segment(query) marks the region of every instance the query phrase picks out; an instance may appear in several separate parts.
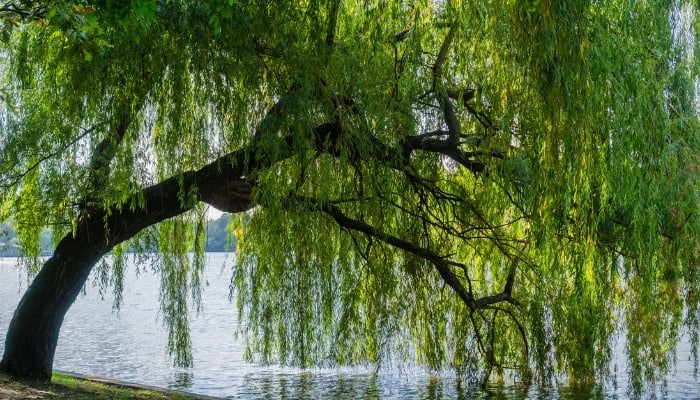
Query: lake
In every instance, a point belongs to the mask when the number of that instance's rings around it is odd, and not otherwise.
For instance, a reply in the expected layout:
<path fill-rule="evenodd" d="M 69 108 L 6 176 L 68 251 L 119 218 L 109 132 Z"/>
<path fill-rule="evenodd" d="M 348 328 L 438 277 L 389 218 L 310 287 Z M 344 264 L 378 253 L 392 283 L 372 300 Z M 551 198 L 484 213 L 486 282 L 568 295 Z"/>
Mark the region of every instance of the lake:
<path fill-rule="evenodd" d="M 232 399 L 530 399 L 584 399 L 595 397 L 618 399 L 628 398 L 626 366 L 621 343 L 617 345 L 615 367 L 617 382 L 608 382 L 597 388 L 574 388 L 563 386 L 548 388 L 492 385 L 484 389 L 466 387 L 449 375 L 437 376 L 415 368 L 382 369 L 377 374 L 371 369 L 342 368 L 305 370 L 253 364 L 245 361 L 243 341 L 234 337 L 237 321 L 235 306 L 228 301 L 230 279 L 234 262 L 233 257 L 220 253 L 210 253 L 205 276 L 208 283 L 202 294 L 203 312 L 192 319 L 191 328 L 194 362 L 193 368 L 175 368 L 166 353 L 167 334 L 159 315 L 159 278 L 148 272 L 136 276 L 133 265 L 125 275 L 123 303 L 118 313 L 112 311 L 113 297 L 110 293 L 101 294 L 91 281 L 67 314 L 60 335 L 54 365 L 57 370 L 102 377 Z M 13 258 L 0 258 L 0 354 L 4 346 L 5 336 L 13 311 L 28 284 Z M 696 379 L 688 344 L 684 342 L 679 347 L 675 368 L 665 387 L 657 389 L 656 398 L 700 398 L 700 382 Z"/>

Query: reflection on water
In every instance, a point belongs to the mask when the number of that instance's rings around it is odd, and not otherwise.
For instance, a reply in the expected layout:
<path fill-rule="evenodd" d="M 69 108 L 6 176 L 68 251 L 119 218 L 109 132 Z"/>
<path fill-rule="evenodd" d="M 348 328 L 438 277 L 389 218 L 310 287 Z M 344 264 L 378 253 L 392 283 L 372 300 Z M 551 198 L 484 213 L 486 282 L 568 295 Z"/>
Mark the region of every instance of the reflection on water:
<path fill-rule="evenodd" d="M 187 389 L 193 385 L 193 377 L 194 377 L 193 373 L 188 371 L 189 372 L 176 372 L 173 377 L 171 387 L 177 389 Z"/>
<path fill-rule="evenodd" d="M 112 311 L 112 297 L 106 293 L 103 300 L 96 287 L 89 285 L 67 314 L 60 336 L 54 364 L 54 369 L 181 390 L 213 396 L 241 399 L 513 399 L 553 399 L 628 398 L 626 367 L 623 361 L 615 361 L 618 383 L 610 382 L 602 386 L 545 388 L 530 386 L 492 384 L 484 388 L 467 387 L 451 376 L 435 376 L 425 372 L 408 369 L 384 370 L 377 374 L 371 369 L 351 369 L 347 368 L 303 370 L 245 363 L 242 343 L 233 336 L 237 323 L 235 308 L 228 300 L 229 283 L 233 261 L 220 254 L 210 254 L 206 276 L 207 287 L 202 291 L 203 313 L 193 317 L 191 327 L 194 367 L 188 369 L 174 368 L 166 352 L 167 334 L 159 319 L 158 277 L 144 272 L 137 279 L 132 272 L 125 277 L 123 304 L 119 314 Z M 0 259 L 0 353 L 4 345 L 5 333 L 13 312 L 27 284 L 15 266 L 15 259 Z M 694 367 L 687 344 L 680 346 L 674 372 L 668 378 L 667 386 L 656 394 L 658 398 L 700 398 L 700 385 L 693 375 Z M 615 354 L 623 354 L 618 343 Z"/>

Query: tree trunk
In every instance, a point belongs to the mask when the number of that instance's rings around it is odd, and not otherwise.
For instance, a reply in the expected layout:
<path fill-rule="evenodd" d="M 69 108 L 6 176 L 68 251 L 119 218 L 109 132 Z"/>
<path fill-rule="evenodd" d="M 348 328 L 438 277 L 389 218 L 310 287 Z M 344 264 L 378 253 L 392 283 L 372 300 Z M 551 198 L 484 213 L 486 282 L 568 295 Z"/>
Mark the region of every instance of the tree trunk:
<path fill-rule="evenodd" d="M 50 380 L 54 355 L 62 322 L 66 313 L 75 300 L 96 262 L 118 244 L 132 237 L 144 228 L 183 213 L 193 207 L 197 201 L 203 201 L 223 211 L 234 213 L 246 211 L 254 206 L 251 201 L 251 191 L 254 184 L 246 178 L 253 171 L 264 169 L 294 154 L 289 139 L 272 136 L 267 142 L 268 147 L 255 145 L 235 151 L 224 156 L 196 171 L 189 171 L 144 189 L 131 200 L 126 201 L 121 209 L 95 210 L 84 214 L 74 233 L 67 234 L 58 245 L 53 255 L 44 265 L 21 300 L 12 318 L 7 334 L 4 353 L 0 365 L 0 371 L 21 379 L 40 380 Z M 323 124 L 314 130 L 314 137 L 328 146 L 326 138 L 334 134 L 337 139 L 337 127 L 332 124 Z M 269 124 L 272 131 L 276 129 L 274 124 Z M 133 204 L 142 204 L 138 206 L 129 207 Z"/>
<path fill-rule="evenodd" d="M 116 210 L 108 214 L 103 211 L 94 211 L 84 217 L 78 225 L 75 234 L 69 233 L 60 241 L 52 257 L 48 259 L 22 298 L 14 314 L 8 330 L 3 357 L 0 363 L 0 371 L 22 379 L 39 380 L 50 380 L 54 356 L 60 330 L 65 314 L 76 299 L 95 264 L 116 245 L 132 237 L 146 227 L 184 212 L 193 207 L 182 202 L 178 197 L 181 186 L 178 178 L 171 178 L 144 190 L 145 205 L 141 208 Z M 195 173 L 184 174 L 182 183 L 189 187 L 194 183 Z"/>
<path fill-rule="evenodd" d="M 4 353 L 0 366 L 1 370 L 14 376 L 32 380 L 49 380 L 51 376 L 53 361 L 59 333 L 65 314 L 77 297 L 93 266 L 108 250 L 107 246 L 84 248 L 82 243 L 69 235 L 61 241 L 54 255 L 47 261 L 22 298 L 14 314 L 7 334 Z"/>
<path fill-rule="evenodd" d="M 65 314 L 78 296 L 94 265 L 116 245 L 132 237 L 144 228 L 183 213 L 193 207 L 197 200 L 205 201 L 224 211 L 239 212 L 250 209 L 251 184 L 242 177 L 245 151 L 239 151 L 208 165 L 197 171 L 170 178 L 144 190 L 120 210 L 94 210 L 84 215 L 77 227 L 75 234 L 69 233 L 60 241 L 52 257 L 47 260 L 21 300 L 13 316 L 8 329 L 3 357 L 0 363 L 0 371 L 20 379 L 35 380 L 47 380 L 51 379 L 53 360 L 60 330 Z M 197 196 L 188 201 L 182 199 L 182 193 L 193 193 Z M 144 204 L 140 207 L 129 208 L 128 204 Z M 259 162 L 256 166 L 269 165 Z"/>

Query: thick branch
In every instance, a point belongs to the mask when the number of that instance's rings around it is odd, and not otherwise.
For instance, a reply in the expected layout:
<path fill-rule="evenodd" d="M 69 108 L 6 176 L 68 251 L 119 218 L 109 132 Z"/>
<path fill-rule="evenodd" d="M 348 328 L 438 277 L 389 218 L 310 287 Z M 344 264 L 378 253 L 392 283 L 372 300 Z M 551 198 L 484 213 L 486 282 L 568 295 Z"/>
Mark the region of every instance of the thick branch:
<path fill-rule="evenodd" d="M 476 89 L 472 88 L 468 88 L 462 90 L 446 89 L 446 95 L 450 98 L 454 100 L 458 101 L 466 105 L 470 100 L 474 98 L 476 93 Z"/>
<path fill-rule="evenodd" d="M 441 76 L 443 65 L 446 59 L 449 48 L 454 38 L 456 31 L 456 25 L 452 25 L 449 30 L 443 42 L 432 70 L 433 84 L 433 89 L 443 110 L 444 118 L 449 130 L 450 134 L 448 141 L 451 145 L 456 146 L 461 136 L 461 130 L 457 116 L 451 103 L 448 95 L 439 83 Z"/>
<path fill-rule="evenodd" d="M 447 54 L 454 38 L 456 31 L 456 25 L 451 25 L 449 30 L 442 44 L 432 69 L 433 81 L 433 88 L 435 89 L 438 85 L 439 80 L 441 76 L 442 70 L 443 65 L 447 57 Z"/>
<path fill-rule="evenodd" d="M 279 136 L 284 102 L 285 97 L 271 108 L 256 130 L 256 139 L 248 146 L 228 154 L 195 171 L 189 171 L 146 188 L 140 193 L 135 195 L 131 204 L 141 204 L 137 207 L 124 207 L 118 210 L 96 211 L 79 224 L 75 239 L 89 243 L 99 252 L 108 251 L 115 245 L 130 238 L 146 227 L 182 213 L 194 207 L 197 201 L 204 201 L 223 211 L 238 212 L 247 210 L 254 206 L 250 195 L 255 185 L 255 173 L 293 156 L 295 147 L 292 136 Z M 503 301 L 512 301 L 508 293 L 485 297 L 477 300 L 452 271 L 449 262 L 437 253 L 381 231 L 363 222 L 349 218 L 338 207 L 328 204 L 318 204 L 316 210 L 328 214 L 342 227 L 364 233 L 391 245 L 421 257 L 432 263 L 443 279 L 471 309 L 475 309 Z M 402 148 L 389 146 L 371 136 L 371 150 L 362 152 L 352 151 L 355 157 L 374 159 L 393 169 L 404 170 L 409 166 L 409 159 L 400 156 Z M 311 134 L 318 151 L 338 156 L 339 152 L 340 127 L 333 123 L 318 125 Z M 423 141 L 416 148 L 431 151 L 446 151 L 436 144 Z"/>

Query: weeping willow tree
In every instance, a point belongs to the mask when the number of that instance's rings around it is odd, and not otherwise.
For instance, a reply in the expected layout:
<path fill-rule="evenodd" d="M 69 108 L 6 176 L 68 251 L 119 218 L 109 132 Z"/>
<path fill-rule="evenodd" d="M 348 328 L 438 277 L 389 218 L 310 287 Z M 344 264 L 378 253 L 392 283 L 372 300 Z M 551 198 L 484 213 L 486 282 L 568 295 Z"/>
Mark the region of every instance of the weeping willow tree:
<path fill-rule="evenodd" d="M 130 1 L 20 2 L 3 6 L 0 156 L 0 219 L 14 222 L 30 267 L 38 272 L 10 323 L 0 370 L 19 377 L 49 380 L 61 321 L 96 265 L 103 285 L 121 290 L 126 245 L 160 250 L 152 267 L 161 274 L 162 309 L 176 363 L 191 364 L 187 311 L 201 292 L 206 206 L 233 213 L 238 256 L 232 283 L 251 360 L 301 366 L 379 364 L 392 360 L 412 362 L 483 380 L 511 374 L 525 381 L 600 380 L 608 376 L 612 344 L 623 331 L 635 388 L 660 378 L 672 365 L 678 336 L 688 328 L 697 355 L 700 230 L 698 178 L 700 146 L 696 96 L 695 3 L 680 1 L 364 1 Z M 52 258 L 38 259 L 38 236 L 44 226 L 53 226 L 56 246 Z M 111 263 L 100 262 L 111 251 Z"/>

